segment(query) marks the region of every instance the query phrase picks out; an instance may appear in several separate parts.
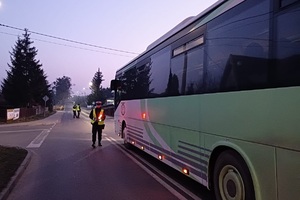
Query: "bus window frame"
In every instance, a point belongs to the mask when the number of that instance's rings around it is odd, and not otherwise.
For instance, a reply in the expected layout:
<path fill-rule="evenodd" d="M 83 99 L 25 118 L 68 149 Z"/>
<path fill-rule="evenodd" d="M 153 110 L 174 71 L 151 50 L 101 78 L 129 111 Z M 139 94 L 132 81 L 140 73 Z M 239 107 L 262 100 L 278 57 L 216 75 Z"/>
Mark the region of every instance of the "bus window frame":
<path fill-rule="evenodd" d="M 203 41 L 200 45 L 205 45 L 206 27 L 206 25 L 204 25 L 194 30 L 186 35 L 180 38 L 176 41 L 171 44 L 170 47 L 171 45 L 172 58 L 193 48 L 186 49 L 184 46 L 184 50 L 181 52 L 175 55 L 174 56 L 174 51 L 178 48 L 187 44 L 192 41 L 197 39 L 198 38 L 203 37 Z M 200 46 L 198 45 L 197 45 L 193 47 L 195 47 Z"/>

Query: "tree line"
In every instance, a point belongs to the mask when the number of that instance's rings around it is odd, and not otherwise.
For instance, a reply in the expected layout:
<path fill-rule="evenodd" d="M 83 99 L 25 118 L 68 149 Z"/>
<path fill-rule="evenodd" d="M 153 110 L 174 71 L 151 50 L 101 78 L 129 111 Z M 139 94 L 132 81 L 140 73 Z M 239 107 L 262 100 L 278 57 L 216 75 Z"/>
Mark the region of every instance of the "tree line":
<path fill-rule="evenodd" d="M 10 54 L 10 64 L 8 64 L 9 69 L 6 70 L 7 76 L 1 83 L 0 102 L 0 107 L 5 108 L 29 107 L 40 106 L 45 106 L 45 97 L 48 98 L 46 106 L 50 108 L 56 104 L 62 105 L 67 101 L 73 100 L 77 103 L 91 104 L 96 101 L 101 101 L 105 103 L 106 99 L 113 97 L 109 88 L 104 88 L 101 86 L 103 79 L 103 75 L 99 68 L 92 79 L 90 87 L 91 94 L 82 98 L 72 96 L 72 85 L 71 78 L 67 76 L 59 77 L 51 84 L 48 83 L 47 77 L 41 63 L 36 58 L 38 51 L 34 46 L 27 29 L 25 29 L 25 33 L 20 38 L 19 36 Z M 82 102 L 78 102 L 80 98 Z"/>

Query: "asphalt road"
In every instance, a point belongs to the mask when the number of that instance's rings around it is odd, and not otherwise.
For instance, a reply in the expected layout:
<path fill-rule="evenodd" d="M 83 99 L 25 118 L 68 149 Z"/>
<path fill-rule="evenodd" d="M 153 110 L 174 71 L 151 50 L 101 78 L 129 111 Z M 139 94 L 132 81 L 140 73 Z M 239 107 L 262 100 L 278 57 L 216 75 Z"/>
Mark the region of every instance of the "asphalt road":
<path fill-rule="evenodd" d="M 122 140 L 114 133 L 113 119 L 107 116 L 105 129 L 103 133 L 102 147 L 96 147 L 94 150 L 91 146 L 91 127 L 87 114 L 83 113 L 79 119 L 72 118 L 71 105 L 64 111 L 60 111 L 46 119 L 33 122 L 16 124 L 7 126 L 2 124 L 0 127 L 0 144 L 8 146 L 17 146 L 28 149 L 31 155 L 31 160 L 27 168 L 8 198 L 8 200 L 59 200 L 104 199 L 115 200 L 124 199 L 136 200 L 159 199 L 212 199 L 206 194 L 201 197 L 192 193 L 164 174 L 148 163 L 147 158 L 142 158 L 133 151 L 129 151 L 124 148 L 122 144 Z M 203 188 L 199 191 L 207 192 Z"/>

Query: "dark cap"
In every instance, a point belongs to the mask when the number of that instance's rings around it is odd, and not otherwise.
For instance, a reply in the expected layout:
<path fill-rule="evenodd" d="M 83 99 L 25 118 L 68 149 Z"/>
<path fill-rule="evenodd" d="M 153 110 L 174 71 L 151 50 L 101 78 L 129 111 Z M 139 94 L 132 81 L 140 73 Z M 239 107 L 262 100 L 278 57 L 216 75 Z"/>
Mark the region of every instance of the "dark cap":
<path fill-rule="evenodd" d="M 100 101 L 96 101 L 96 105 L 102 105 L 102 102 Z"/>

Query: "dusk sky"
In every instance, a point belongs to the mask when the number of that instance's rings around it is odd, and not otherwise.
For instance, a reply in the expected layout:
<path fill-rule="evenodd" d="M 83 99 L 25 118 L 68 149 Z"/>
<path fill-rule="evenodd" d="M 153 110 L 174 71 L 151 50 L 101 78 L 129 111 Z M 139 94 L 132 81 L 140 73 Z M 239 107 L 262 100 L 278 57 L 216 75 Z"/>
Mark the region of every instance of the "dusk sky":
<path fill-rule="evenodd" d="M 148 45 L 150 44 L 188 17 L 197 15 L 204 10 L 216 2 L 217 0 L 149 0 L 145 1 L 137 0 L 111 0 L 107 1 L 99 0 L 80 1 L 74 0 L 51 0 L 46 1 L 36 0 L 0 0 L 0 81 L 2 82 L 7 75 L 6 71 L 10 62 L 10 53 L 17 40 L 18 36 L 22 36 L 25 28 L 36 33 L 31 33 L 30 37 L 33 42 L 32 46 L 36 47 L 38 53 L 36 57 L 40 62 L 47 76 L 48 83 L 52 83 L 58 78 L 65 76 L 70 77 L 73 85 L 72 87 L 74 94 L 81 95 L 89 93 L 88 85 L 99 67 L 103 75 L 105 80 L 102 84 L 103 87 L 109 87 L 110 80 L 114 78 L 116 70 L 120 68 L 129 62 L 140 53 L 144 52 Z M 65 41 L 70 40 L 78 42 L 77 43 Z M 60 38 L 65 40 L 56 39 L 54 37 Z M 84 43 L 89 45 L 78 44 L 78 43 Z M 52 37 L 42 36 L 47 35 Z"/>

